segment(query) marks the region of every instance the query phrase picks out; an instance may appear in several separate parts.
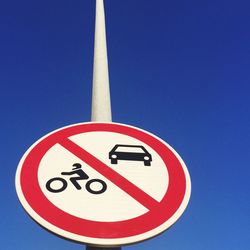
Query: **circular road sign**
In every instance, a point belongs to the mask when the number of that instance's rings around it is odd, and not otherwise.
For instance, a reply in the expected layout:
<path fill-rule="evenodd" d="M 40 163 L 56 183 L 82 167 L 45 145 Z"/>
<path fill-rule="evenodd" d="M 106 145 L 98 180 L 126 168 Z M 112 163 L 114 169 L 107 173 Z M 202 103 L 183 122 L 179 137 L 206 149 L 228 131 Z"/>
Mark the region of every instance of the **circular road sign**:
<path fill-rule="evenodd" d="M 173 148 L 159 138 L 152 134 L 136 127 L 114 123 L 81 123 L 62 128 L 52 132 L 42 138 L 32 145 L 24 155 L 19 163 L 16 175 L 16 188 L 20 202 L 31 217 L 42 226 L 55 233 L 68 239 L 98 246 L 119 246 L 142 241 L 157 235 L 174 224 L 184 211 L 190 198 L 191 186 L 188 170 L 180 157 Z"/>

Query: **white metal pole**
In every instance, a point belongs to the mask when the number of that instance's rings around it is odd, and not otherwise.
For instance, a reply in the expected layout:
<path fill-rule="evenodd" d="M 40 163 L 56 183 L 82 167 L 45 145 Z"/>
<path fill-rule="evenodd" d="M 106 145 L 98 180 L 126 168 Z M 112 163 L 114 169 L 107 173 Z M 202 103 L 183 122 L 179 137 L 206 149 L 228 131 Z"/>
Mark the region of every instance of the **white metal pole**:
<path fill-rule="evenodd" d="M 105 248 L 107 247 L 101 248 L 103 247 L 97 247 L 87 246 L 86 250 L 121 250 L 121 247 Z"/>
<path fill-rule="evenodd" d="M 93 78 L 92 101 L 92 108 L 91 121 L 97 121 L 110 122 L 112 121 L 111 108 L 110 94 L 109 81 L 108 62 L 107 53 L 106 36 L 105 19 L 104 5 L 103 0 L 96 0 L 96 9 L 95 32 L 94 57 Z"/>
<path fill-rule="evenodd" d="M 106 37 L 105 18 L 104 5 L 103 0 L 96 0 L 96 9 L 95 32 L 94 59 L 93 76 L 92 102 L 92 108 L 91 121 L 97 121 L 110 122 L 112 121 L 111 106 L 110 96 L 109 79 L 108 63 L 107 52 Z M 115 250 L 121 250 L 120 247 L 109 248 L 97 247 L 87 245 L 85 250 L 106 250 L 110 249 Z"/>

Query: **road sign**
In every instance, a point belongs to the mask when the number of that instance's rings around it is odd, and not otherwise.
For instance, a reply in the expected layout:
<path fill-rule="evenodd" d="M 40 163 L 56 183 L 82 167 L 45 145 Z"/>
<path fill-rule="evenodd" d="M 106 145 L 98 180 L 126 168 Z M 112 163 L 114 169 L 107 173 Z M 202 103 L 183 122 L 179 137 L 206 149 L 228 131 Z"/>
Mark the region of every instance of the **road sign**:
<path fill-rule="evenodd" d="M 162 232 L 171 226 L 183 213 L 189 200 L 191 187 L 188 171 L 183 161 L 173 148 L 159 138 L 141 129 L 126 125 L 114 123 L 81 123 L 62 128 L 52 132 L 42 138 L 30 147 L 21 160 L 18 167 L 16 177 L 16 187 L 19 199 L 25 209 L 35 221 L 54 233 L 72 240 L 99 246 L 118 246 L 138 242 L 152 237 Z"/>

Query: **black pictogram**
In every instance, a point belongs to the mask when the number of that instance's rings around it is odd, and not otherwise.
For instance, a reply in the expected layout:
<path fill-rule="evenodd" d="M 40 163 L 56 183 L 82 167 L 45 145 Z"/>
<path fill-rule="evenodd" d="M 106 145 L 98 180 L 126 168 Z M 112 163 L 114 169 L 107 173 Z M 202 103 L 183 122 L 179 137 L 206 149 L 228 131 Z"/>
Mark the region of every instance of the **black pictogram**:
<path fill-rule="evenodd" d="M 138 145 L 126 145 L 118 144 L 113 147 L 113 148 L 109 153 L 109 159 L 111 160 L 111 164 L 117 164 L 119 159 L 120 160 L 140 161 L 143 161 L 145 166 L 149 166 L 151 165 L 152 157 L 150 153 L 145 149 L 145 147 Z"/>
<path fill-rule="evenodd" d="M 85 180 L 89 179 L 89 177 L 82 169 L 82 168 L 81 164 L 77 163 L 76 162 L 73 166 L 72 171 L 68 172 L 61 172 L 61 175 L 72 175 L 76 174 L 77 176 L 70 177 L 69 179 L 74 186 L 75 186 L 75 188 L 79 190 L 83 188 L 81 186 L 79 183 L 80 180 Z M 64 191 L 67 187 L 68 185 L 67 180 L 61 177 L 56 177 L 49 179 L 46 184 L 46 186 L 47 190 L 54 193 L 58 193 Z M 100 179 L 91 179 L 86 182 L 85 187 L 88 192 L 92 194 L 101 194 L 105 192 L 107 188 L 107 184 L 102 180 Z M 60 187 L 53 187 L 52 183 L 56 184 L 56 182 L 61 184 Z M 98 188 L 93 188 L 93 184 L 98 184 Z"/>

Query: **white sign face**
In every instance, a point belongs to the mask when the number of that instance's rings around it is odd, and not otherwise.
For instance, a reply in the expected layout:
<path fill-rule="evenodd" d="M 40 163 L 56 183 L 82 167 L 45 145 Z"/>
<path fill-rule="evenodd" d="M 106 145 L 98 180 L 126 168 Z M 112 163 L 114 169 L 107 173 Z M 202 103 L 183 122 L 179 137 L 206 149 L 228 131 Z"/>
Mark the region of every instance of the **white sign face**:
<path fill-rule="evenodd" d="M 25 154 L 19 164 L 16 177 L 16 187 L 19 198 L 26 211 L 40 224 L 53 232 L 69 239 L 99 246 L 115 246 L 129 244 L 147 239 L 156 235 L 167 229 L 180 217 L 187 205 L 190 195 L 191 188 L 189 175 L 184 163 L 176 152 L 167 144 L 155 136 L 143 130 L 130 126 L 112 123 L 84 123 L 70 126 L 53 132 L 36 142 Z"/>

